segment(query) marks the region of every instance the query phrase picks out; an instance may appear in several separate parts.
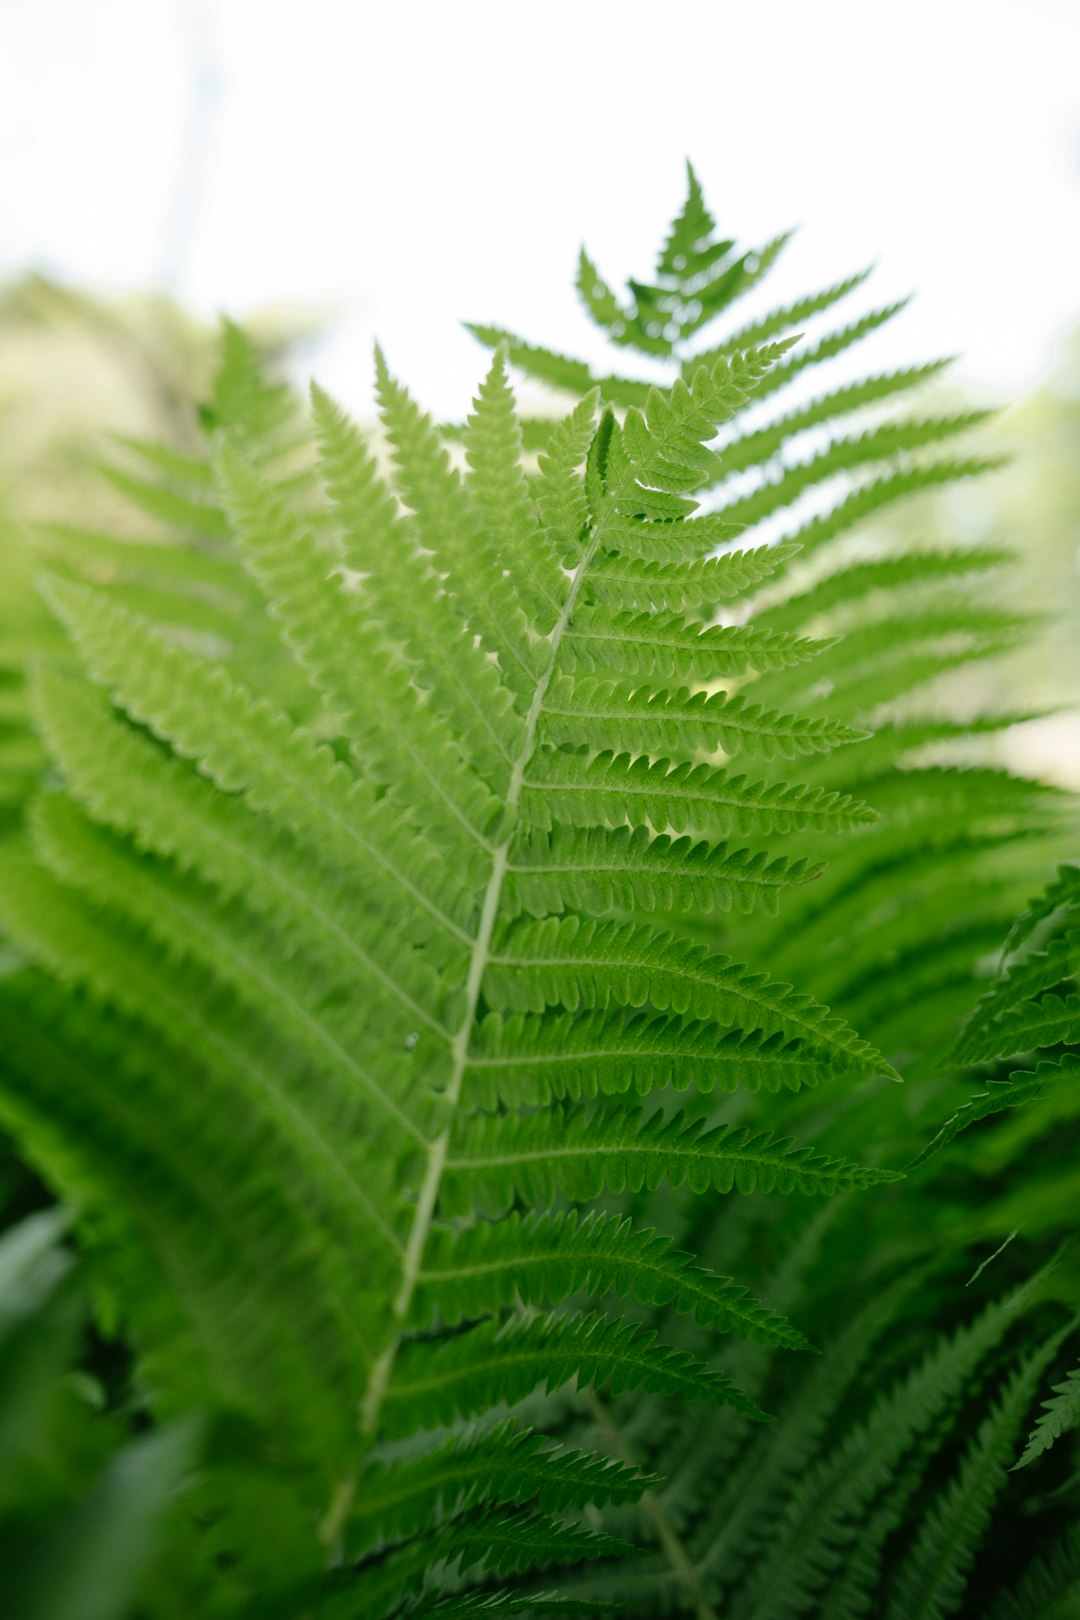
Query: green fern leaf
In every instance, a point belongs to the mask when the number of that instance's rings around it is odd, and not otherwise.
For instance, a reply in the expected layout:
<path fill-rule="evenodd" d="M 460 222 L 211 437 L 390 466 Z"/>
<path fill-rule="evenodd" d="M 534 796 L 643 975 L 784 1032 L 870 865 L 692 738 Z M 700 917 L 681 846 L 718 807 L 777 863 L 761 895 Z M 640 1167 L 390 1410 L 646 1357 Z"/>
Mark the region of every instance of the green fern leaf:
<path fill-rule="evenodd" d="M 671 1252 L 669 1240 L 649 1231 L 635 1230 L 627 1217 L 587 1215 L 581 1221 L 574 1211 L 480 1224 L 459 1235 L 444 1228 L 434 1234 L 430 1267 L 421 1273 L 417 1300 L 421 1319 L 435 1312 L 452 1325 L 464 1317 L 491 1313 L 516 1302 L 535 1306 L 587 1292 L 599 1299 L 611 1290 L 620 1298 L 632 1295 L 650 1305 L 670 1305 L 680 1314 L 694 1313 L 702 1325 L 795 1349 L 810 1348 L 803 1335 L 747 1295 L 747 1290 L 728 1278 L 716 1277 L 692 1265 L 690 1255 Z M 563 1177 L 564 1190 L 575 1186 L 572 1170 Z M 619 1171 L 605 1178 L 615 1187 Z"/>
<path fill-rule="evenodd" d="M 420 1427 L 433 1429 L 458 1417 L 470 1417 L 502 1402 L 514 1403 L 540 1385 L 550 1391 L 574 1379 L 619 1393 L 636 1388 L 689 1400 L 728 1404 L 756 1419 L 765 1415 L 728 1380 L 686 1353 L 655 1343 L 655 1335 L 627 1323 L 608 1321 L 597 1315 L 552 1315 L 483 1324 L 435 1346 L 417 1341 L 403 1348 L 385 1398 L 387 1433 L 392 1436 Z"/>
<path fill-rule="evenodd" d="M 839 831 L 875 824 L 877 812 L 850 796 L 819 788 L 759 782 L 705 764 L 672 766 L 667 760 L 652 762 L 642 755 L 599 753 L 585 756 L 562 749 L 541 749 L 536 753 L 524 784 L 523 811 L 531 827 L 547 832 L 558 822 L 580 826 L 642 824 L 679 833 L 784 833 L 808 827 L 823 831 Z"/>
<path fill-rule="evenodd" d="M 625 682 L 563 676 L 554 684 L 546 713 L 545 739 L 553 743 L 601 748 L 615 729 L 635 752 L 668 757 L 722 749 L 730 755 L 748 751 L 769 758 L 816 754 L 859 740 L 866 734 L 830 720 L 818 720 L 770 711 L 739 694 L 709 693 L 682 688 L 656 691 Z"/>
<path fill-rule="evenodd" d="M 470 1181 L 474 1198 L 493 1210 L 505 1209 L 517 1195 L 540 1204 L 558 1194 L 586 1204 L 605 1192 L 653 1190 L 665 1181 L 677 1187 L 686 1181 L 695 1192 L 768 1192 L 818 1194 L 894 1180 L 895 1175 L 836 1160 L 747 1129 L 722 1125 L 708 1129 L 678 1113 L 668 1120 L 629 1112 L 598 1122 L 577 1113 L 478 1117 L 470 1124 L 447 1169 L 458 1184 L 458 1204 L 469 1195 L 464 1182 Z"/>
<path fill-rule="evenodd" d="M 686 540 L 696 553 L 702 543 L 698 531 L 712 520 L 706 518 L 636 525 L 627 545 L 627 523 L 613 525 L 612 535 L 624 549 L 601 556 L 588 581 L 588 598 L 617 609 L 632 610 L 635 604 L 700 616 L 704 605 L 731 601 L 778 571 L 794 554 L 794 548 L 759 548 L 751 552 L 730 552 L 718 557 L 670 562 L 640 557 L 639 528 L 660 528 L 663 546 L 671 538 L 680 546 Z"/>
<path fill-rule="evenodd" d="M 804 860 L 769 859 L 764 853 L 648 834 L 644 828 L 611 830 L 595 827 L 583 833 L 574 828 L 555 828 L 550 835 L 535 835 L 519 841 L 508 869 L 507 905 L 538 918 L 573 910 L 588 913 L 616 910 L 685 911 L 777 909 L 779 893 L 788 886 L 812 880 L 821 871 Z"/>
<path fill-rule="evenodd" d="M 1051 1399 L 1041 1403 L 1043 1411 L 1030 1435 L 1016 1468 L 1026 1467 L 1043 1455 L 1066 1433 L 1080 1426 L 1080 1368 L 1070 1370 L 1064 1382 L 1054 1385 Z"/>
<path fill-rule="evenodd" d="M 385 1536 L 401 1539 L 424 1532 L 440 1517 L 446 1519 L 488 1500 L 518 1507 L 532 1503 L 543 1512 L 563 1512 L 582 1505 L 633 1500 L 651 1483 L 650 1478 L 621 1464 L 563 1448 L 551 1448 L 539 1437 L 505 1422 L 488 1431 L 466 1432 L 408 1461 L 375 1464 L 358 1487 L 349 1524 L 349 1549 L 353 1558 Z"/>
<path fill-rule="evenodd" d="M 671 936 L 658 936 L 629 924 L 583 922 L 577 917 L 516 925 L 492 952 L 488 983 L 493 1000 L 520 1012 L 540 1012 L 548 1005 L 562 1005 L 572 1011 L 580 1007 L 641 1006 L 648 1000 L 657 1010 L 730 1023 L 742 1029 L 810 1041 L 860 1072 L 895 1074 L 889 1065 L 836 1018 L 811 1000 L 736 963 Z"/>
<path fill-rule="evenodd" d="M 1039 1378 L 1060 1343 L 1060 1335 L 1038 1354 L 1027 1359 L 1008 1381 L 996 1406 L 981 1428 L 963 1460 L 955 1480 L 932 1507 L 910 1555 L 897 1574 L 888 1620 L 941 1620 L 955 1609 L 962 1597 L 966 1572 L 973 1560 L 995 1499 L 1006 1481 L 1004 1463 Z"/>

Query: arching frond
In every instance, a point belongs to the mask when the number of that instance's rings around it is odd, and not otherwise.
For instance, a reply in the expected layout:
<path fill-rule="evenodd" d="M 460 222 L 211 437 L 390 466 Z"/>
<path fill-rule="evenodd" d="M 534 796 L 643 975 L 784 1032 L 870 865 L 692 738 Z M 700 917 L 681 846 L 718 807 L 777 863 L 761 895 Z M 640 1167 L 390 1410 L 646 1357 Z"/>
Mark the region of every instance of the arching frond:
<path fill-rule="evenodd" d="M 939 1296 L 973 1231 L 980 1244 L 1009 1203 L 981 1196 L 1013 1133 L 1067 1105 L 1078 1023 L 1076 869 L 1066 869 L 1009 936 L 1006 964 L 958 1039 L 956 1060 L 982 1064 L 1043 1050 L 1032 1072 L 990 1073 L 959 1109 L 941 1058 L 1036 869 L 1062 857 L 1066 796 L 971 753 L 1011 721 L 950 708 L 942 678 L 1013 647 L 1031 621 L 992 586 L 1006 556 L 995 545 L 906 547 L 885 529 L 850 537 L 854 525 L 994 464 L 963 446 L 986 412 L 933 404 L 895 413 L 943 368 L 936 361 L 833 384 L 809 374 L 871 338 L 903 305 L 861 306 L 863 272 L 773 309 L 733 313 L 785 250 L 787 233 L 747 250 L 718 229 L 694 170 L 651 274 L 615 290 L 583 250 L 577 283 L 588 314 L 622 353 L 610 375 L 492 327 L 472 329 L 495 353 L 464 425 L 444 433 L 376 355 L 382 448 L 316 387 L 310 419 L 231 326 L 203 423 L 208 453 L 133 443 L 112 478 L 147 523 L 142 541 L 56 527 L 38 540 L 55 632 L 34 678 L 35 718 L 52 765 L 1 862 L 0 1121 L 73 1212 L 110 1333 L 120 1319 L 136 1355 L 131 1391 L 156 1415 L 199 1406 L 211 1439 L 168 1569 L 199 1565 L 206 1584 L 147 1596 L 147 1620 L 188 1612 L 382 1620 L 497 1614 L 694 1612 L 700 1620 L 838 1620 L 955 1610 L 1031 1399 L 1055 1352 L 1058 1293 L 1028 1315 L 1020 1294 L 963 1319 Z M 521 423 L 512 368 L 572 395 L 561 418 Z M 912 1137 L 944 1152 L 892 1229 Z M 1025 1461 L 1073 1426 L 1072 1376 L 1056 1389 Z M 1033 1572 L 1015 1601 L 1072 1589 L 1069 1560 Z"/>

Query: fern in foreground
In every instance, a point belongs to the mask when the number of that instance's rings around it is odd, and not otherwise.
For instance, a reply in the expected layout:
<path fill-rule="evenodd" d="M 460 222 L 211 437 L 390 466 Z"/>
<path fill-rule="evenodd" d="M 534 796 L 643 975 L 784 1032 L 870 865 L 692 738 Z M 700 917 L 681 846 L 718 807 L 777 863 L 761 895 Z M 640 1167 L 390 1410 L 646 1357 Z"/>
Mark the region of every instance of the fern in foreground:
<path fill-rule="evenodd" d="M 44 587 L 90 678 L 45 667 L 36 690 L 39 718 L 65 786 L 42 795 L 29 818 L 33 856 L 11 853 L 0 881 L 4 919 L 30 955 L 80 990 L 60 1008 L 31 966 L 5 987 L 17 1076 L 4 1110 L 59 1185 L 103 1212 L 148 1376 L 168 1403 L 210 1403 L 251 1423 L 254 1473 L 204 1487 L 243 1586 L 267 1581 L 243 1503 L 286 1458 L 277 1481 L 315 1589 L 320 1562 L 338 1570 L 340 1612 L 378 1616 L 487 1577 L 611 1554 L 617 1543 L 565 1514 L 645 1488 L 635 1469 L 548 1445 L 502 1415 L 538 1389 L 630 1390 L 763 1415 L 736 1383 L 643 1320 L 642 1307 L 672 1307 L 705 1329 L 799 1350 L 805 1337 L 735 1281 L 700 1266 L 656 1229 L 643 1189 L 834 1192 L 888 1179 L 885 1173 L 679 1109 L 674 1090 L 770 1089 L 892 1071 L 876 1051 L 813 999 L 641 917 L 664 910 L 771 911 L 815 866 L 737 843 L 737 827 L 866 821 L 861 803 L 793 783 L 766 790 L 726 759 L 808 759 L 859 737 L 851 726 L 754 703 L 739 689 L 748 669 L 789 666 L 821 651 L 801 635 L 707 626 L 713 610 L 785 565 L 785 552 L 712 554 L 732 527 L 694 514 L 718 427 L 739 413 L 787 350 L 776 343 L 717 358 L 618 421 L 587 394 L 553 435 L 530 484 L 502 356 L 496 356 L 465 434 L 466 473 L 454 471 L 432 425 L 379 361 L 379 397 L 396 468 L 391 490 L 361 436 L 322 393 L 313 399 L 319 473 L 331 505 L 313 510 L 310 477 L 284 480 L 256 419 L 219 442 L 213 476 L 230 535 L 324 718 L 306 727 L 111 594 L 54 574 Z M 573 1209 L 610 1196 L 609 1214 Z"/>
<path fill-rule="evenodd" d="M 979 458 L 919 459 L 979 414 L 880 425 L 787 469 L 789 439 L 907 392 L 937 367 L 868 380 L 769 423 L 757 405 L 881 324 L 885 310 L 808 346 L 791 332 L 854 290 L 859 277 L 697 348 L 697 334 L 761 279 L 782 243 L 748 256 L 718 239 L 694 179 L 656 275 L 621 307 L 584 259 L 582 295 L 617 344 L 680 361 L 670 388 L 590 374 L 503 335 L 456 453 L 378 360 L 388 479 L 359 431 L 316 389 L 311 455 L 289 396 L 264 384 L 241 335 L 230 328 L 212 410 L 213 461 L 134 447 L 149 472 L 120 475 L 132 500 L 182 538 L 125 554 L 102 537 L 52 532 L 45 595 L 70 635 L 75 667 L 42 666 L 34 701 L 55 769 L 0 873 L 0 914 L 24 955 L 0 985 L 6 1040 L 0 1108 L 32 1159 L 79 1210 L 105 1310 L 125 1313 L 145 1394 L 161 1414 L 198 1405 L 212 1414 L 198 1489 L 170 1552 L 197 1613 L 382 1617 L 617 1612 L 836 1615 L 953 1607 L 990 1508 L 986 1481 L 1015 1440 L 1061 1325 L 1021 1338 L 1012 1301 L 912 1351 L 902 1264 L 926 1265 L 907 1233 L 861 1275 L 868 1308 L 842 1331 L 874 1199 L 836 1197 L 810 1220 L 803 1202 L 887 1183 L 896 1130 L 869 1137 L 852 1105 L 896 1091 L 857 1083 L 895 1075 L 896 1010 L 869 997 L 873 1043 L 801 986 L 831 978 L 843 1007 L 898 944 L 913 956 L 937 936 L 934 906 L 897 942 L 913 849 L 929 823 L 1011 795 L 963 841 L 937 840 L 920 882 L 971 883 L 1040 798 L 1036 786 L 993 773 L 924 773 L 906 796 L 911 749 L 950 732 L 947 721 L 880 722 L 881 706 L 1011 642 L 1022 626 L 960 597 L 863 634 L 829 613 L 998 562 L 950 554 L 800 576 L 795 552 L 828 558 L 832 541 L 887 500 L 980 469 Z M 927 1499 L 922 1481 L 977 1369 L 1011 1332 L 1008 1382 L 980 1409 L 953 1487 Z M 580 395 L 558 423 L 517 422 L 508 359 Z M 846 491 L 836 509 L 775 545 L 756 526 L 837 477 Z M 922 1526 L 894 1580 L 888 1541 L 918 1491 Z M 841 1262 L 822 1280 L 814 1258 L 830 1221 L 844 1236 Z M 758 484 L 712 508 L 725 480 L 748 472 Z M 938 1022 L 948 1025 L 973 969 L 967 959 Z M 1008 871 L 986 910 L 995 919 L 1017 879 Z"/>
<path fill-rule="evenodd" d="M 817 824 L 813 847 L 827 862 L 821 879 L 796 891 L 776 918 L 759 911 L 740 932 L 757 960 L 812 992 L 866 1035 L 913 1082 L 935 1068 L 971 1006 L 983 954 L 992 950 L 1050 863 L 1071 849 L 1067 795 L 1003 770 L 991 757 L 996 737 L 1025 715 L 972 712 L 979 665 L 1007 652 L 1030 634 L 1030 621 L 1010 608 L 1007 551 L 973 544 L 928 545 L 889 531 L 880 520 L 949 486 L 993 469 L 994 460 L 965 447 L 986 411 L 913 405 L 948 369 L 945 360 L 838 382 L 829 370 L 901 314 L 905 301 L 864 307 L 869 273 L 853 274 L 786 306 L 764 302 L 770 272 L 788 244 L 786 233 L 759 247 L 743 248 L 718 229 L 691 168 L 686 200 L 659 254 L 652 280 L 628 279 L 625 295 L 615 293 L 583 251 L 577 285 L 589 319 L 613 345 L 613 370 L 603 374 L 497 328 L 472 326 L 481 342 L 504 345 L 515 367 L 558 390 L 596 386 L 615 408 L 639 407 L 651 385 L 631 370 L 640 356 L 682 378 L 749 343 L 775 343 L 807 329 L 759 384 L 750 415 L 723 428 L 701 486 L 710 522 L 741 524 L 739 549 L 767 542 L 771 552 L 791 550 L 791 564 L 751 584 L 734 621 L 777 636 L 809 634 L 826 643 L 812 662 L 757 665 L 752 696 L 766 706 L 829 717 L 874 734 L 871 741 L 808 761 L 803 775 L 820 791 L 867 800 L 878 815 L 851 828 Z M 803 831 L 780 820 L 770 831 L 773 852 L 804 847 Z M 685 921 L 701 939 L 716 939 L 717 920 L 700 910 Z M 768 794 L 782 792 L 784 775 L 766 760 L 761 768 Z M 529 431 L 542 444 L 552 424 L 538 419 Z M 948 678 L 969 671 L 958 700 Z M 743 300 L 754 302 L 755 314 L 740 318 Z"/>

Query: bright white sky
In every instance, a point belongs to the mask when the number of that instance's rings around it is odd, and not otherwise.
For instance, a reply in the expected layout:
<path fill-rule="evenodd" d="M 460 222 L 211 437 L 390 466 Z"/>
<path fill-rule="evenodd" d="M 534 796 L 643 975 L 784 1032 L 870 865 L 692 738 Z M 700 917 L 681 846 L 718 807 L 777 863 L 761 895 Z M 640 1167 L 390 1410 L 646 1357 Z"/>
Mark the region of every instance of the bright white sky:
<path fill-rule="evenodd" d="M 166 283 L 205 314 L 294 301 L 331 310 L 336 324 L 313 364 L 334 392 L 362 410 L 370 396 L 370 342 L 377 333 L 395 369 L 436 412 L 461 415 L 484 362 L 457 322 L 464 316 L 507 325 L 568 351 L 589 351 L 589 334 L 569 284 L 582 238 L 610 280 L 650 273 L 657 239 L 682 197 L 684 155 L 692 157 L 720 223 L 749 244 L 793 223 L 804 227 L 770 286 L 779 301 L 876 259 L 875 299 L 918 288 L 918 302 L 874 352 L 874 367 L 957 349 L 966 355 L 962 376 L 1009 396 L 1037 381 L 1052 365 L 1056 341 L 1080 318 L 1080 5 L 1068 0 L 755 1 L 693 0 L 164 0 L 0 0 L 0 273 L 34 266 L 104 289 Z"/>

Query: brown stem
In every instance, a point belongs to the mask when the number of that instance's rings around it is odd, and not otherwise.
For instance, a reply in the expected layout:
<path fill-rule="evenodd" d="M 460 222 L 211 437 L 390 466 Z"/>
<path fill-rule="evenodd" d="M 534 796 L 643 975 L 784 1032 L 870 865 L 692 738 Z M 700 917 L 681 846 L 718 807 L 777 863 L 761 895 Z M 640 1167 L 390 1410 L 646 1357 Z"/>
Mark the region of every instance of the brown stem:
<path fill-rule="evenodd" d="M 650 1489 L 639 1500 L 639 1507 L 652 1528 L 679 1582 L 685 1587 L 693 1602 L 696 1620 L 719 1620 L 719 1616 L 707 1598 L 700 1576 L 681 1539 L 673 1527 L 659 1499 Z M 632 1467 L 638 1465 L 606 1408 L 595 1393 L 591 1390 L 584 1392 L 585 1402 L 613 1455 Z"/>

